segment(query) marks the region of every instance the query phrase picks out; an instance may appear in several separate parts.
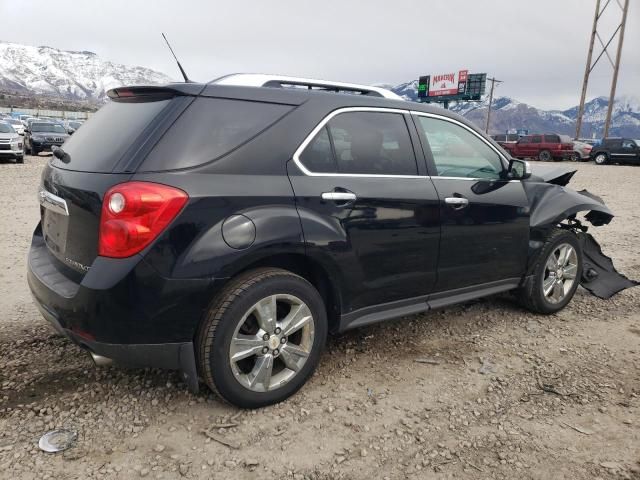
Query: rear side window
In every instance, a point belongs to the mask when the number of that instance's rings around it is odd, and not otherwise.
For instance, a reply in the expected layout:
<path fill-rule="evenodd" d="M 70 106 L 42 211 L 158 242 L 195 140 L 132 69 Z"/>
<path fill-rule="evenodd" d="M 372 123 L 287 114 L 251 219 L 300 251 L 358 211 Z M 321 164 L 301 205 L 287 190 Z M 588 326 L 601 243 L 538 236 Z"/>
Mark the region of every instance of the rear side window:
<path fill-rule="evenodd" d="M 417 165 L 411 141 L 403 114 L 379 112 L 362 112 L 340 113 L 329 121 L 328 125 L 320 131 L 304 151 L 300 158 L 305 168 L 315 173 L 343 173 L 367 175 L 417 175 Z"/>
<path fill-rule="evenodd" d="M 556 135 L 544 135 L 544 142 L 547 143 L 561 143 L 560 141 L 560 137 Z"/>
<path fill-rule="evenodd" d="M 70 163 L 63 163 L 54 156 L 52 161 L 55 166 L 64 169 L 104 173 L 112 171 L 125 152 L 129 149 L 144 129 L 168 104 L 169 100 L 131 103 L 110 102 L 104 106 L 96 113 L 64 143 L 64 151 L 70 155 Z"/>
<path fill-rule="evenodd" d="M 531 143 L 531 138 L 529 137 L 522 137 L 519 141 L 520 144 L 527 144 Z"/>
<path fill-rule="evenodd" d="M 291 110 L 292 106 L 259 102 L 199 97 L 187 109 L 157 144 L 141 166 L 140 171 L 160 171 L 193 167 L 216 160 L 250 140 L 270 126 Z M 83 126 L 79 131 L 87 128 Z"/>

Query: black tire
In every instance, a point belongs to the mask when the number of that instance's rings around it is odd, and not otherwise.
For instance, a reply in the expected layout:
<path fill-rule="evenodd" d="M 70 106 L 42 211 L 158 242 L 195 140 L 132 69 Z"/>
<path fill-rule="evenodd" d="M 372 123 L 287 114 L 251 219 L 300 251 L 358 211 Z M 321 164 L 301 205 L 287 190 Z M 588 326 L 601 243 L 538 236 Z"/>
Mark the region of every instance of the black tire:
<path fill-rule="evenodd" d="M 521 304 L 527 309 L 535 313 L 548 314 L 556 313 L 565 307 L 571 300 L 580 282 L 582 275 L 583 263 L 582 252 L 579 240 L 573 232 L 560 228 L 556 228 L 549 236 L 544 245 L 533 269 L 533 275 L 517 293 L 517 296 Z M 573 283 L 568 291 L 562 300 L 556 303 L 551 302 L 544 293 L 543 286 L 543 282 L 549 278 L 545 276 L 547 262 L 552 254 L 559 247 L 564 244 L 569 244 L 575 251 L 577 259 L 577 266 Z"/>
<path fill-rule="evenodd" d="M 23 140 L 23 150 L 25 155 L 29 154 L 29 155 L 31 154 L 31 150 L 27 145 L 26 141 Z"/>
<path fill-rule="evenodd" d="M 23 164 L 24 162 L 24 156 L 20 156 L 16 158 L 16 163 L 19 164 Z"/>
<path fill-rule="evenodd" d="M 285 270 L 273 268 L 263 268 L 247 272 L 232 280 L 214 300 L 199 327 L 196 338 L 197 361 L 200 375 L 212 392 L 228 402 L 242 408 L 257 408 L 280 402 L 297 392 L 313 373 L 318 363 L 326 341 L 328 326 L 325 306 L 321 296 L 313 286 L 303 278 Z M 248 388 L 236 379 L 229 356 L 232 339 L 242 318 L 260 300 L 279 294 L 292 295 L 303 301 L 310 310 L 313 320 L 314 335 L 308 357 L 298 372 L 283 385 L 272 390 L 258 392 Z"/>
<path fill-rule="evenodd" d="M 574 162 L 578 162 L 581 161 L 581 157 L 579 153 L 578 152 L 574 152 L 570 155 L 569 159 Z"/>
<path fill-rule="evenodd" d="M 36 156 L 38 156 L 40 152 L 38 149 L 32 146 L 31 149 L 31 155 Z"/>
<path fill-rule="evenodd" d="M 538 155 L 538 160 L 543 161 L 551 161 L 553 158 L 550 151 L 548 150 L 541 150 Z"/>
<path fill-rule="evenodd" d="M 609 161 L 608 156 L 605 152 L 600 152 L 595 155 L 594 159 L 594 163 L 597 165 L 606 165 Z"/>

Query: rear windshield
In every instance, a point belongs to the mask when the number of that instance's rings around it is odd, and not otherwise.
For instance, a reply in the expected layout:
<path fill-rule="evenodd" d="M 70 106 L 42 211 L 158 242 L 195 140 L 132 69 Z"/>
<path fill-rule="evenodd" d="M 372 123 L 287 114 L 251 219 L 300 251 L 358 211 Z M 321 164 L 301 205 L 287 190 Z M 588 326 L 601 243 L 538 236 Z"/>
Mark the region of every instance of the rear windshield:
<path fill-rule="evenodd" d="M 141 166 L 140 171 L 161 171 L 188 168 L 204 164 L 220 158 L 255 137 L 291 110 L 292 106 L 286 105 L 239 100 L 200 97 L 195 100 L 157 144 Z M 78 132 L 85 130 L 88 125 L 84 125 Z"/>
<path fill-rule="evenodd" d="M 31 131 L 34 133 L 46 132 L 49 133 L 67 133 L 65 129 L 61 125 L 52 123 L 32 123 L 31 127 Z"/>
<path fill-rule="evenodd" d="M 112 171 L 123 155 L 152 120 L 166 107 L 170 100 L 153 101 L 132 103 L 110 102 L 104 106 L 84 123 L 65 143 L 63 147 L 70 159 L 69 163 L 64 163 L 54 157 L 53 162 L 55 166 L 60 168 L 81 171 L 100 172 L 104 173 Z"/>

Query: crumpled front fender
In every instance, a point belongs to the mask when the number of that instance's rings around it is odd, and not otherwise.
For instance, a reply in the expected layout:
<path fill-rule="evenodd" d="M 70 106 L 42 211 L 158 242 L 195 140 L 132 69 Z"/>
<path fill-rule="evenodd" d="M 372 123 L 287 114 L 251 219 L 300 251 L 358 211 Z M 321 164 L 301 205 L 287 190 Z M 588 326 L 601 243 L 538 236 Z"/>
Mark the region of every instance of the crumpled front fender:
<path fill-rule="evenodd" d="M 560 185 L 541 182 L 522 182 L 530 204 L 530 227 L 538 227 L 548 225 L 554 225 L 574 216 L 580 211 L 587 211 L 586 219 L 595 226 L 607 225 L 614 216 L 610 209 L 603 203 L 601 199 L 585 190 L 579 192 Z"/>

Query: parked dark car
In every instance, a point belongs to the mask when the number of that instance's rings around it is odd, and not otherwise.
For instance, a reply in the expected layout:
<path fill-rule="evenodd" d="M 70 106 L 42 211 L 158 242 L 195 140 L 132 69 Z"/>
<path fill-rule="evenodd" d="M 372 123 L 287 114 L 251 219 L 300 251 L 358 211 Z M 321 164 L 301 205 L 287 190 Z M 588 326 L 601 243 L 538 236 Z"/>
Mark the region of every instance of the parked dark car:
<path fill-rule="evenodd" d="M 527 309 L 548 315 L 567 306 L 582 279 L 583 259 L 575 215 L 580 210 L 590 211 L 588 219 L 597 226 L 608 222 L 613 215 L 597 198 L 562 187 L 571 175 L 531 176 L 527 161 L 508 159 L 501 148 L 465 119 L 444 109 L 402 101 L 396 94 L 379 88 L 284 77 L 235 75 L 207 84 L 186 83 L 157 87 L 118 88 L 109 92 L 111 101 L 82 126 L 51 159 L 43 171 L 40 191 L 41 219 L 34 233 L 28 259 L 28 281 L 37 306 L 57 330 L 91 353 L 98 364 L 112 360 L 126 364 L 180 369 L 189 388 L 197 392 L 200 377 L 219 396 L 241 407 L 259 407 L 286 399 L 302 386 L 317 366 L 328 332 L 337 332 L 512 290 Z"/>
<path fill-rule="evenodd" d="M 545 161 L 571 159 L 574 154 L 573 149 L 573 145 L 571 141 L 563 141 L 559 135 L 555 134 L 535 134 L 521 137 L 515 144 L 504 144 L 503 147 L 515 158 L 533 158 L 541 161 Z"/>
<path fill-rule="evenodd" d="M 593 148 L 591 152 L 591 157 L 597 165 L 604 165 L 609 163 L 630 164 L 640 164 L 640 148 L 635 140 L 627 138 L 604 138 L 602 142 Z"/>
<path fill-rule="evenodd" d="M 61 145 L 65 142 L 69 135 L 64 127 L 58 123 L 46 122 L 31 122 L 25 130 L 24 137 L 24 145 L 25 153 L 33 155 L 37 155 L 41 152 L 46 151 L 51 151 L 52 147 Z"/>

